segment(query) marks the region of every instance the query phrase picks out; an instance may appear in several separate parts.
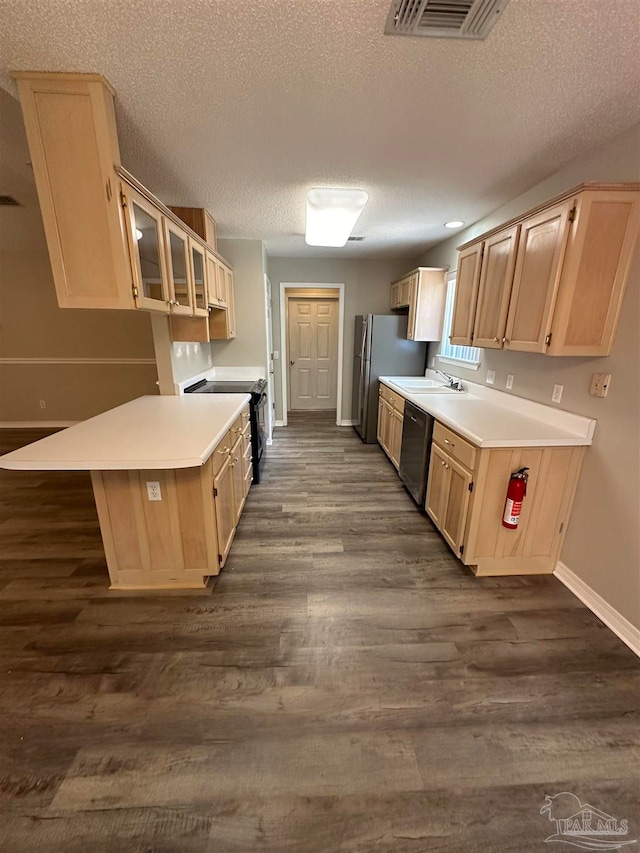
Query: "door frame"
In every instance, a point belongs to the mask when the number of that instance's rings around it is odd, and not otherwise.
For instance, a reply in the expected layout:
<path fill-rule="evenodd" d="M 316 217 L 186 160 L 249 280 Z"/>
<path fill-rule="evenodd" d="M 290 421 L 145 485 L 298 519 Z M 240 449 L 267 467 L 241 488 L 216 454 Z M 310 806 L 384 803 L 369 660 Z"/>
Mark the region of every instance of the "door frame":
<path fill-rule="evenodd" d="M 267 386 L 267 435 L 266 439 L 267 445 L 271 445 L 273 440 L 273 430 L 275 418 L 275 391 L 273 349 L 273 295 L 271 282 L 268 275 L 264 273 L 265 295 L 265 314 L 266 334 Z"/>
<path fill-rule="evenodd" d="M 280 336 L 281 340 L 280 359 L 280 366 L 282 397 L 282 426 L 287 426 L 288 420 L 288 399 L 289 393 L 286 369 L 288 364 L 288 323 L 286 290 L 291 289 L 304 289 L 309 290 L 330 288 L 338 291 L 338 306 L 339 310 L 338 323 L 338 353 L 337 378 L 336 424 L 339 426 L 350 425 L 350 421 L 342 423 L 343 350 L 344 338 L 344 305 L 345 283 L 314 283 L 280 282 Z"/>

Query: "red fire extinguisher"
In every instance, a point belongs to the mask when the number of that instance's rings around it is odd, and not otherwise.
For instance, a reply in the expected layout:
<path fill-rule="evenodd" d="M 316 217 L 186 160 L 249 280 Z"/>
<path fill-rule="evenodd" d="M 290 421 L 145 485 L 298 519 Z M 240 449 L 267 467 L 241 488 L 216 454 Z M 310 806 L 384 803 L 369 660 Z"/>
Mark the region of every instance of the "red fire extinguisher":
<path fill-rule="evenodd" d="M 524 467 L 511 474 L 508 487 L 506 500 L 502 522 L 503 526 L 510 529 L 517 529 L 522 508 L 522 503 L 526 493 L 529 468 Z"/>

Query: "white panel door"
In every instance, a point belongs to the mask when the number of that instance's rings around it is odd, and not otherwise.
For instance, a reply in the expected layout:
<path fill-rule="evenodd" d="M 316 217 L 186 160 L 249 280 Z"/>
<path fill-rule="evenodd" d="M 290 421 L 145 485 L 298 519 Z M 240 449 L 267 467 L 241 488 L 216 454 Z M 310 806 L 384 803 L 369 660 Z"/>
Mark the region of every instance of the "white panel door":
<path fill-rule="evenodd" d="M 331 299 L 294 297 L 288 300 L 289 364 L 289 410 L 306 410 L 337 409 L 338 321 L 338 299 Z"/>

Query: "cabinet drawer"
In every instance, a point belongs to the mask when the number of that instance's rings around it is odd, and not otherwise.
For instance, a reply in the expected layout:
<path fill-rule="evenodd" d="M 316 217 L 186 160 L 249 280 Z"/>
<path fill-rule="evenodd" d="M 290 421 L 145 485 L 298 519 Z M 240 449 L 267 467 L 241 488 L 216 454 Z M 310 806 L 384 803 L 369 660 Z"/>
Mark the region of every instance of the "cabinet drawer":
<path fill-rule="evenodd" d="M 225 461 L 229 456 L 235 440 L 235 437 L 231 429 L 229 430 L 217 446 L 212 455 L 212 468 L 214 477 L 220 470 Z"/>
<path fill-rule="evenodd" d="M 457 434 L 440 423 L 436 421 L 434 425 L 433 440 L 438 444 L 451 456 L 471 471 L 473 470 L 475 464 L 476 448 L 471 444 Z"/>
<path fill-rule="evenodd" d="M 387 386 L 381 383 L 380 386 L 380 395 L 391 407 L 396 409 L 398 412 L 403 413 L 404 411 L 405 400 L 399 393 L 391 389 Z"/>

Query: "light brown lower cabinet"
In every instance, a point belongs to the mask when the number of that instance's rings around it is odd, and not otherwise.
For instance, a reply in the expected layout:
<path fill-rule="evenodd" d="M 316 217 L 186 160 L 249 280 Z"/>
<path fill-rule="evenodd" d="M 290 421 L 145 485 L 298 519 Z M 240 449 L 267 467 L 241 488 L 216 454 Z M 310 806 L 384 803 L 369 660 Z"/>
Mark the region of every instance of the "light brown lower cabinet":
<path fill-rule="evenodd" d="M 435 525 L 458 557 L 478 575 L 540 574 L 553 572 L 557 563 L 571 511 L 586 447 L 481 448 L 477 448 L 441 424 L 436 422 L 430 460 L 425 508 Z M 507 529 L 501 524 L 510 474 L 522 467 L 529 467 L 529 478 L 520 521 L 517 530 Z"/>
<path fill-rule="evenodd" d="M 402 439 L 402 433 L 404 418 L 404 398 L 380 382 L 378 409 L 377 439 L 382 448 L 397 469 L 399 469 Z"/>
<path fill-rule="evenodd" d="M 92 482 L 112 589 L 202 588 L 206 585 L 207 577 L 218 574 L 226 561 L 251 482 L 251 449 L 249 433 L 249 410 L 247 406 L 202 467 L 159 470 L 91 471 Z M 159 483 L 161 500 L 149 501 L 147 483 Z"/>

